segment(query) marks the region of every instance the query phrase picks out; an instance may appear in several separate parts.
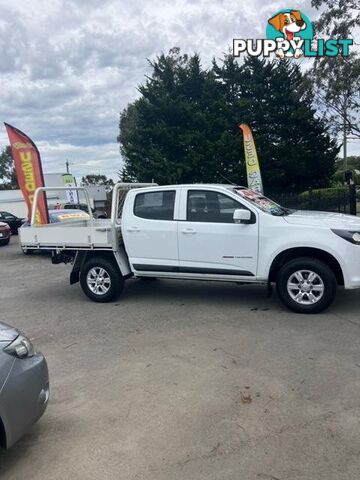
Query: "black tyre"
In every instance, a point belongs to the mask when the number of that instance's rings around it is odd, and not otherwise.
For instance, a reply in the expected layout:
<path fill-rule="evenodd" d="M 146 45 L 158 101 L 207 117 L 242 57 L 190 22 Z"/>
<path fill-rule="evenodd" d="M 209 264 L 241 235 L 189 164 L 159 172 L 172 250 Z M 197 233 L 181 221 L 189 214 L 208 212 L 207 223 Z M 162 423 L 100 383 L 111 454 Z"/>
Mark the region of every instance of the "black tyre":
<path fill-rule="evenodd" d="M 83 292 L 93 301 L 102 303 L 109 302 L 115 299 L 120 295 L 124 288 L 124 279 L 119 270 L 118 266 L 112 261 L 99 257 L 94 257 L 87 262 L 81 270 L 80 277 L 80 281 Z"/>
<path fill-rule="evenodd" d="M 304 257 L 291 260 L 282 267 L 277 276 L 277 291 L 280 298 L 285 305 L 291 310 L 300 313 L 318 313 L 328 308 L 336 297 L 337 281 L 334 273 L 328 265 L 322 261 L 312 258 Z"/>
<path fill-rule="evenodd" d="M 4 246 L 9 244 L 10 240 L 10 238 L 9 238 L 5 240 L 0 240 L 0 246 Z"/>

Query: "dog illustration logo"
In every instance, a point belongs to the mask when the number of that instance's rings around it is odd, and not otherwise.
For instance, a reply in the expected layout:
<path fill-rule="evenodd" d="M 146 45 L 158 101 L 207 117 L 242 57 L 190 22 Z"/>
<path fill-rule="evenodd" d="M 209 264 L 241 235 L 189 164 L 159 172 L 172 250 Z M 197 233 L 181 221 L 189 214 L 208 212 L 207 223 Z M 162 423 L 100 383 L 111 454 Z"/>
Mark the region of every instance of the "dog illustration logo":
<path fill-rule="evenodd" d="M 303 55 L 303 51 L 301 47 L 304 39 L 312 39 L 313 35 L 312 26 L 308 18 L 298 10 L 282 10 L 268 20 L 267 37 L 278 41 L 279 47 L 275 53 L 279 58 L 292 57 L 299 58 Z M 290 43 L 291 48 L 281 48 L 282 43 L 279 39 L 284 40 L 284 47 Z"/>
<path fill-rule="evenodd" d="M 350 53 L 350 49 L 353 45 L 353 39 L 343 38 L 318 38 L 314 39 L 313 28 L 310 19 L 301 11 L 294 8 L 280 10 L 270 18 L 266 20 L 266 38 L 233 38 L 233 57 L 239 57 L 244 54 L 255 58 L 261 56 L 268 58 L 274 54 L 281 59 L 290 58 L 299 59 L 303 57 L 307 58 L 322 57 L 335 57 L 339 55 L 344 57 L 348 57 Z"/>

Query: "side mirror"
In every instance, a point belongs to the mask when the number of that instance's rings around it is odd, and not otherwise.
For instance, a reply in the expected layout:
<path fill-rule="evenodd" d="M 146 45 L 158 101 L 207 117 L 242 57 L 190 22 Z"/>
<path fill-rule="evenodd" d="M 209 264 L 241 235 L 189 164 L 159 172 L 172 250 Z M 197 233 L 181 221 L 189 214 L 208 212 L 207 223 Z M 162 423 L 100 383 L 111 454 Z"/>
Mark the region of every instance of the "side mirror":
<path fill-rule="evenodd" d="M 240 224 L 243 223 L 248 223 L 251 219 L 251 213 L 249 210 L 243 209 L 236 209 L 233 214 L 233 217 L 234 223 Z"/>

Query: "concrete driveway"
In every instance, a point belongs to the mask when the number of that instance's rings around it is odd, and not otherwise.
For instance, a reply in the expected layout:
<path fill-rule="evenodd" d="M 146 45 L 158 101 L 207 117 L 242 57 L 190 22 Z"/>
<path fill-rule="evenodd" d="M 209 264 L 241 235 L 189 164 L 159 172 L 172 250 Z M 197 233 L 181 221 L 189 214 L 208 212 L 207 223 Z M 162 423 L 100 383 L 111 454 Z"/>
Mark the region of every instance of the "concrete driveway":
<path fill-rule="evenodd" d="M 317 316 L 300 316 L 285 310 L 275 296 L 269 300 L 263 287 L 203 282 L 157 281 L 149 283 L 138 280 L 129 280 L 122 299 L 115 303 L 105 305 L 92 303 L 84 297 L 78 285 L 70 286 L 68 280 L 69 266 L 52 266 L 47 255 L 23 256 L 17 245 L 17 237 L 13 237 L 9 247 L 0 248 L 0 319 L 24 330 L 45 354 L 49 364 L 52 392 L 49 407 L 41 421 L 11 450 L 0 452 L 0 478 L 8 480 L 102 479 L 193 480 L 310 480 L 358 480 L 360 475 L 360 292 L 339 291 L 336 303 L 328 312 Z"/>

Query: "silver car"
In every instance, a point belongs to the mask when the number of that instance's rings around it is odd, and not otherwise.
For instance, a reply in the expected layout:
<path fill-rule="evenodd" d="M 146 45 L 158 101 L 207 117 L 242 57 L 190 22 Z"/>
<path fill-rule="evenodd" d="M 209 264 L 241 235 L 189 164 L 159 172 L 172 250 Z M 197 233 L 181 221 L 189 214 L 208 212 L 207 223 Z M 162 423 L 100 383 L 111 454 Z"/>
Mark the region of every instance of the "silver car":
<path fill-rule="evenodd" d="M 0 322 L 0 445 L 4 448 L 9 448 L 41 417 L 46 408 L 49 397 L 49 381 L 47 364 L 43 355 L 34 351 L 32 343 L 16 329 Z"/>

